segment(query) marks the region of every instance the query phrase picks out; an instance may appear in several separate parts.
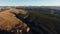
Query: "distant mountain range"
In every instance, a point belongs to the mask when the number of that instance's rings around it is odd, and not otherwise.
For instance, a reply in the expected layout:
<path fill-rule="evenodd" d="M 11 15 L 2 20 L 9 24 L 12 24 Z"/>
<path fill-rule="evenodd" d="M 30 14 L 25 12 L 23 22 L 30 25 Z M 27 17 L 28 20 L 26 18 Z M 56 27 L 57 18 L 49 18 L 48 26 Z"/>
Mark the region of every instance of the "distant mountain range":
<path fill-rule="evenodd" d="M 41 13 L 39 12 L 45 13 L 56 14 L 60 14 L 60 6 L 0 6 L 1 7 L 13 7 L 19 9 L 25 9 L 29 11 L 36 12 Z"/>

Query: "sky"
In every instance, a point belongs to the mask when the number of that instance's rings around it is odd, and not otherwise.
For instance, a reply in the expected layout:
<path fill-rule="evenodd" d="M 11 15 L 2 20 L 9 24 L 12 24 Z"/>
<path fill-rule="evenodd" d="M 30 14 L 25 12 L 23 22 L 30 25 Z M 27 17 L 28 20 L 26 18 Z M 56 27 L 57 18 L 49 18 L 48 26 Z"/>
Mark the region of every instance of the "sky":
<path fill-rule="evenodd" d="M 0 0 L 0 6 L 60 6 L 60 0 Z"/>

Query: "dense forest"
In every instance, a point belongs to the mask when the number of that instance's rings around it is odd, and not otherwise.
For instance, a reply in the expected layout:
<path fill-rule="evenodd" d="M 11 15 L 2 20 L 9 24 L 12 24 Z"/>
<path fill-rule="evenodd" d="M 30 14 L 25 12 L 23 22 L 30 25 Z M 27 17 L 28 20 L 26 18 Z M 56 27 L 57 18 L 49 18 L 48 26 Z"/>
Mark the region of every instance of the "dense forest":
<path fill-rule="evenodd" d="M 22 9 L 24 9 L 28 11 L 29 12 L 29 16 L 26 20 L 26 22 L 28 25 L 28 27 L 29 25 L 32 30 L 32 33 L 34 34 L 38 34 L 36 33 L 41 34 L 60 34 L 60 26 L 59 28 L 60 24 L 60 10 L 47 8 L 35 7 L 30 7 L 26 8 L 21 8 Z M 55 14 L 51 14 L 51 10 L 54 10 Z M 19 9 L 21 9 L 19 8 L 17 8 Z"/>
<path fill-rule="evenodd" d="M 33 12 L 29 12 L 31 17 L 33 17 L 30 19 L 34 19 L 32 21 L 32 27 L 36 27 L 34 28 L 39 29 L 38 31 L 39 33 L 37 34 L 41 34 L 42 31 L 46 31 L 44 32 L 47 34 L 53 32 L 55 34 L 59 33 L 58 34 L 60 33 L 60 27 L 59 29 L 60 24 L 59 26 L 60 22 L 60 15 L 51 14 L 43 13 Z M 39 30 L 42 30 L 40 33 Z M 43 29 L 40 29 L 41 28 Z M 44 28 L 45 28 L 45 29 L 44 30 Z M 46 30 L 47 29 L 49 30 Z M 52 32 L 49 32 L 50 31 Z M 47 33 L 47 32 L 48 32 L 49 33 Z"/>

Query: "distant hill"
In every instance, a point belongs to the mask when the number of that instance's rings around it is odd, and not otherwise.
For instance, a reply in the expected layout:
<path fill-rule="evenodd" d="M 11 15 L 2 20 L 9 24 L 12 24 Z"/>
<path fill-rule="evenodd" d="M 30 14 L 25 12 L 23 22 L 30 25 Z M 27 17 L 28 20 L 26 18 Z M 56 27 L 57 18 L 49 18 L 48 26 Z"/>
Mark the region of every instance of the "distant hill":
<path fill-rule="evenodd" d="M 26 6 L 23 6 L 19 7 L 15 7 L 18 9 L 23 9 L 33 12 L 45 13 L 54 14 L 60 14 L 60 6 L 28 6 L 24 7 Z"/>

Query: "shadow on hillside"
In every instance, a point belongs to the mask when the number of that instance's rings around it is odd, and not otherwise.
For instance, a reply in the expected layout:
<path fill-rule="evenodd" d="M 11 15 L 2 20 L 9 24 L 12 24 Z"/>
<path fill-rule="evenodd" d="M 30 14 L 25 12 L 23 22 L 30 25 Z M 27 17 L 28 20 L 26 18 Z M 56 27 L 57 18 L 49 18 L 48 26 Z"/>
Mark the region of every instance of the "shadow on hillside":
<path fill-rule="evenodd" d="M 3 30 L 0 30 L 0 34 L 14 34 L 14 33 Z"/>

